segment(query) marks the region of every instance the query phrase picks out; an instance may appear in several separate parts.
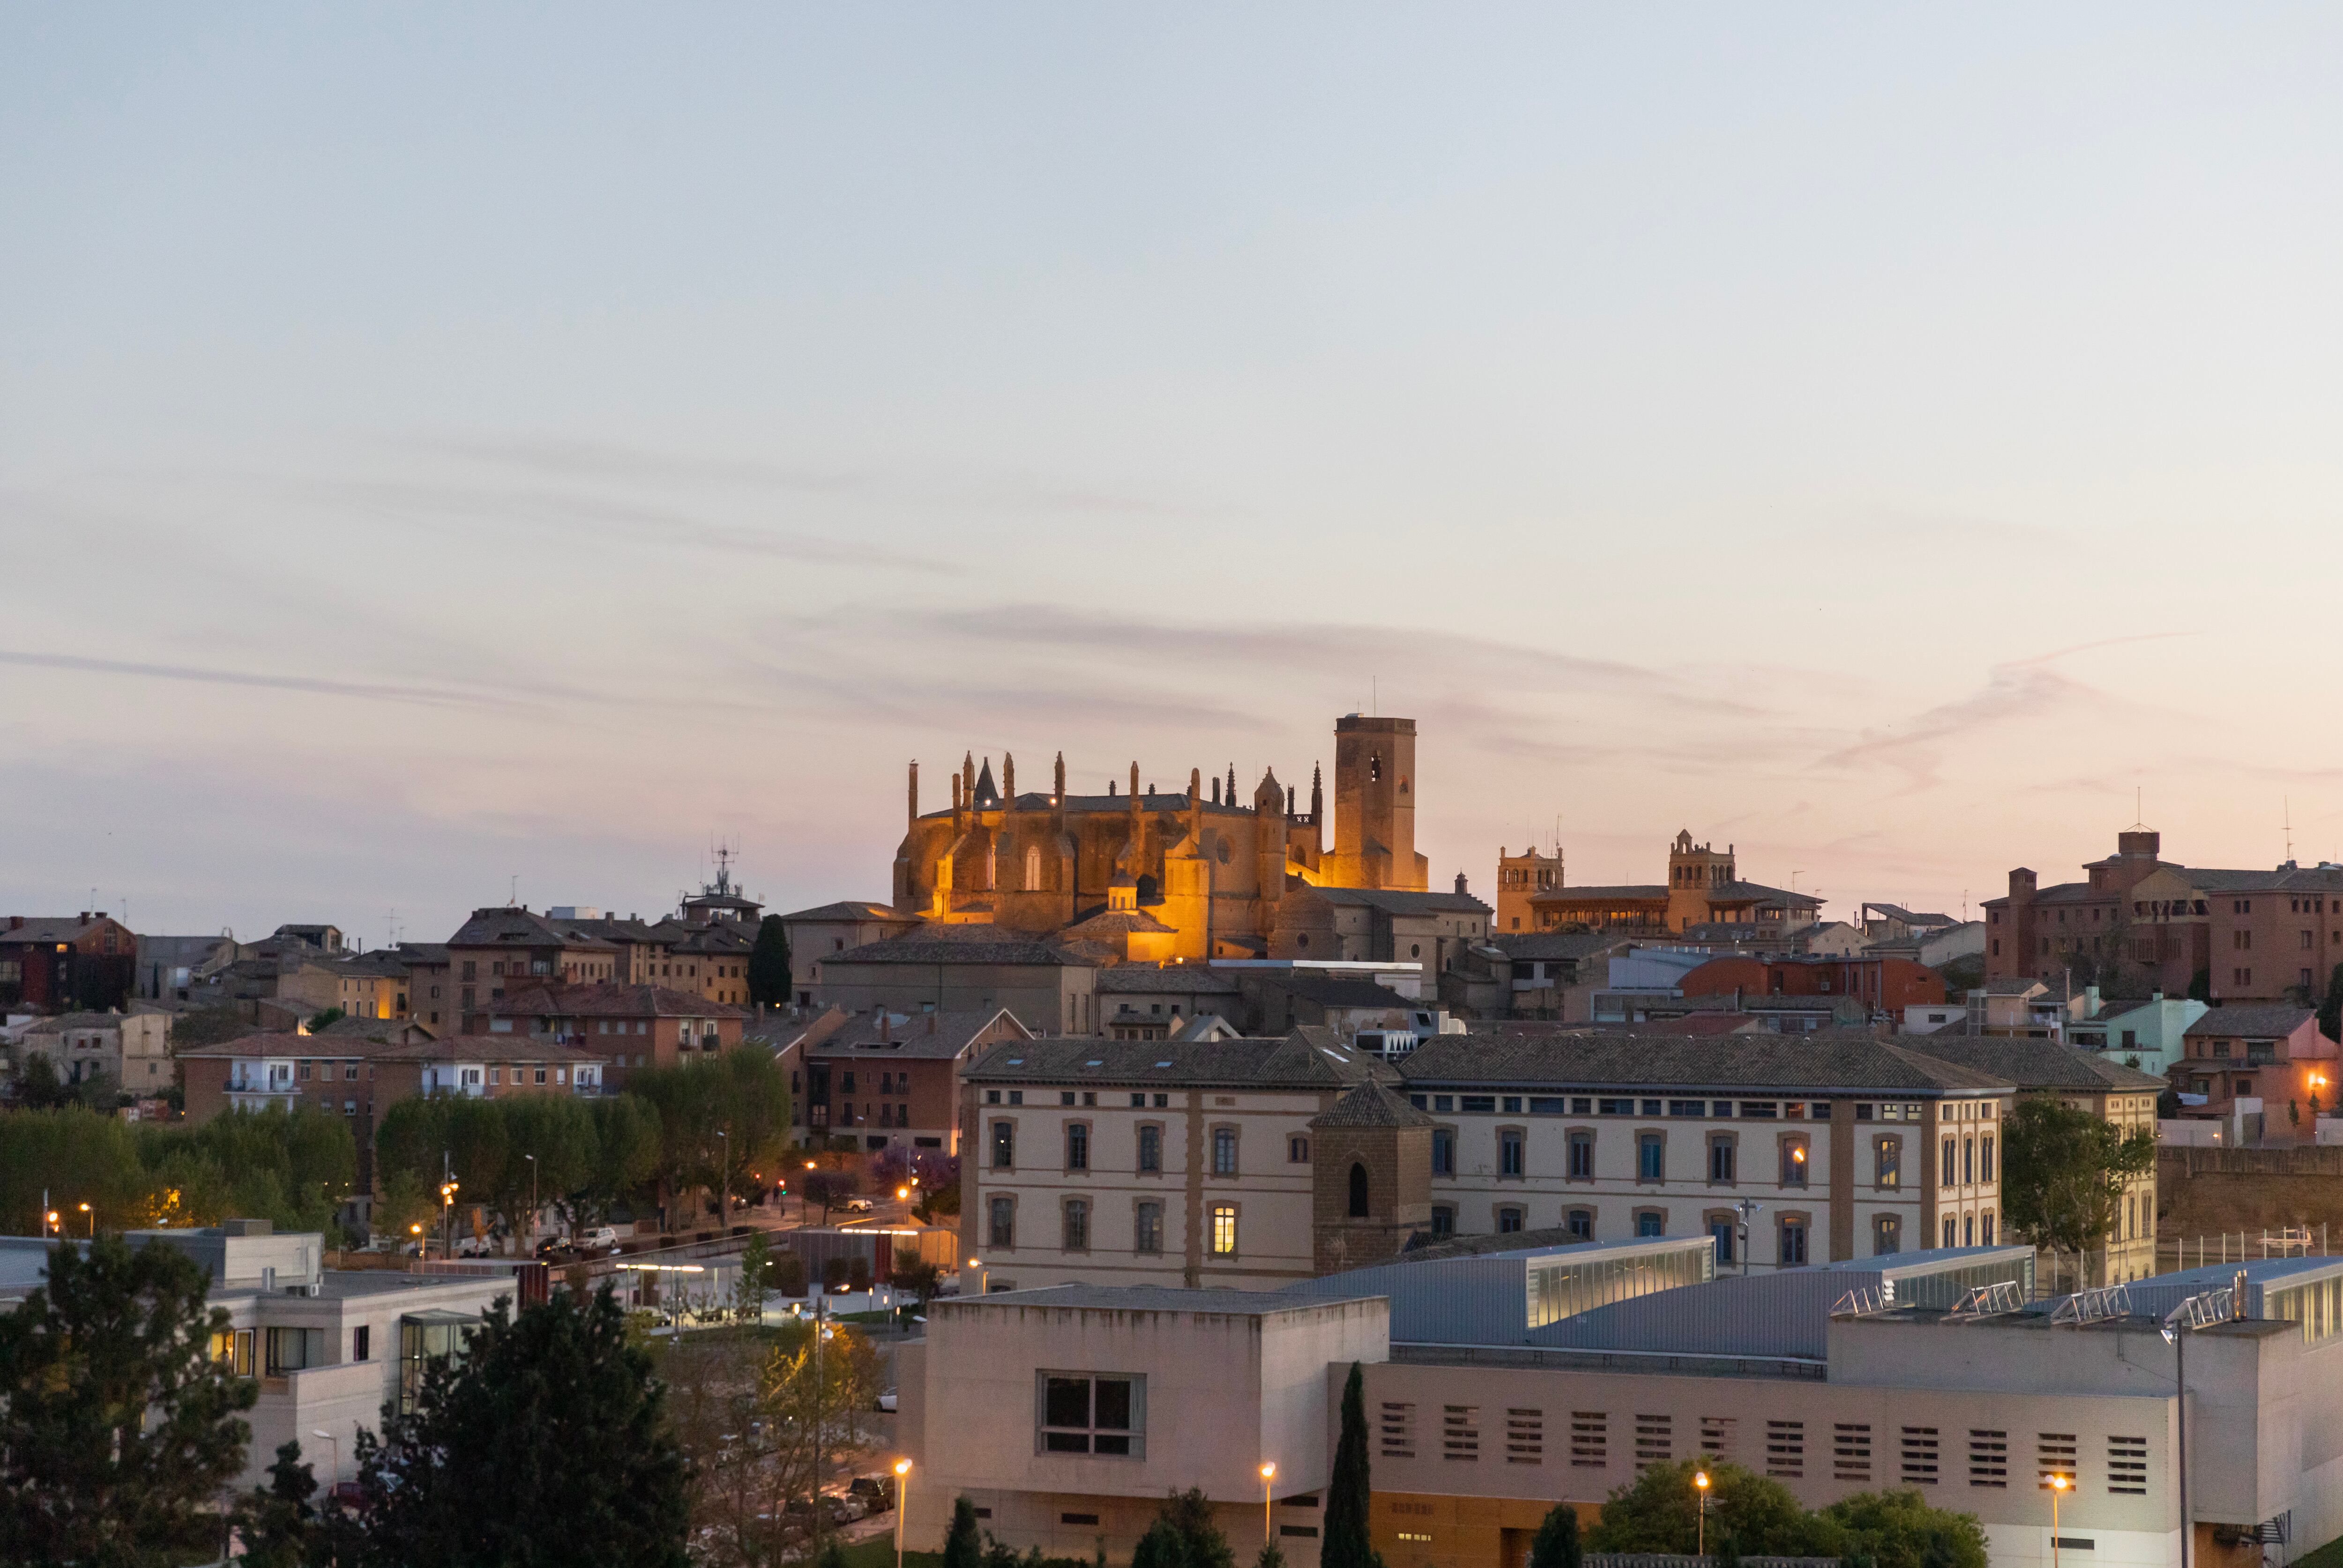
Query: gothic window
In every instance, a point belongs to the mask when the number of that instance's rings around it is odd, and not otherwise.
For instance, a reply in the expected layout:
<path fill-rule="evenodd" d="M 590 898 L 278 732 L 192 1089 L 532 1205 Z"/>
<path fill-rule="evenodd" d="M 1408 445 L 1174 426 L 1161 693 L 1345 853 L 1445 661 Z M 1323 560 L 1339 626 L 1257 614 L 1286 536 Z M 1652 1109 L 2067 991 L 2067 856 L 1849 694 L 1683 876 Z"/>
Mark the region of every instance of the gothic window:
<path fill-rule="evenodd" d="M 1025 857 L 1024 887 L 1026 890 L 1039 890 L 1041 887 L 1041 863 L 1038 847 L 1029 847 Z"/>
<path fill-rule="evenodd" d="M 1370 1212 L 1368 1174 L 1363 1163 L 1353 1162 L 1349 1173 L 1349 1218 L 1367 1218 Z"/>

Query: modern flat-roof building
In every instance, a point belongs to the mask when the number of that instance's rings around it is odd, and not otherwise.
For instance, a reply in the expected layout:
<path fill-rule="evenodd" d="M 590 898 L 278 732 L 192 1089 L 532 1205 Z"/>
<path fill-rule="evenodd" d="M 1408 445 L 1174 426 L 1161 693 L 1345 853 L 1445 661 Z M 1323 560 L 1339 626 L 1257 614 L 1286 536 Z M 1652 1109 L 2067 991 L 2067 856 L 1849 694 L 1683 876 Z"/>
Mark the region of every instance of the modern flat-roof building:
<path fill-rule="evenodd" d="M 1699 1278 L 1697 1255 L 1599 1247 L 1424 1257 L 1268 1292 L 1069 1286 L 936 1302 L 925 1337 L 898 1352 L 903 1436 L 924 1480 L 909 1499 L 906 1543 L 932 1550 L 962 1493 L 1004 1543 L 1053 1553 L 1127 1556 L 1167 1492 L 1202 1486 L 1233 1542 L 1262 1527 L 1260 1467 L 1277 1466 L 1266 1513 L 1289 1562 L 1314 1568 L 1346 1376 L 1362 1369 L 1370 1447 L 1372 1543 L 1392 1568 L 1505 1568 L 1557 1501 L 1592 1521 L 1604 1500 L 1651 1463 L 1725 1459 L 1771 1478 L 1812 1509 L 1859 1493 L 1906 1488 L 1979 1520 L 1996 1568 L 2051 1563 L 2051 1477 L 2063 1477 L 2056 1555 L 2117 1568 L 2177 1568 L 2185 1530 L 2193 1565 L 2248 1568 L 2268 1541 L 2320 1542 L 2343 1531 L 2343 1452 L 2326 1412 L 2343 1407 L 2343 1259 L 2275 1260 L 2181 1274 L 2084 1296 L 2027 1302 L 2033 1261 L 2023 1247 L 1918 1252 L 1781 1273 Z M 1544 1270 L 1613 1285 L 1555 1297 L 1559 1316 L 1529 1329 Z"/>

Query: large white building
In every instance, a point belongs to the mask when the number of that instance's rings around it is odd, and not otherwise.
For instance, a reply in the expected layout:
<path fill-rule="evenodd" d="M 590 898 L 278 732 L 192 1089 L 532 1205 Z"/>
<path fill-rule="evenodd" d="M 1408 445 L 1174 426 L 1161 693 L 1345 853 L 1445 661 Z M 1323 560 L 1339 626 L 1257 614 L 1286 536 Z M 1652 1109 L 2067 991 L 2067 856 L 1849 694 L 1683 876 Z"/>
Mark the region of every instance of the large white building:
<path fill-rule="evenodd" d="M 1774 1478 L 1811 1508 L 1861 1492 L 1904 1487 L 1981 1521 L 1996 1566 L 2051 1563 L 2052 1476 L 2062 1476 L 2057 1556 L 2103 1568 L 2175 1568 L 2181 1563 L 2183 1422 L 2192 1568 L 2247 1568 L 2274 1539 L 2307 1547 L 2343 1532 L 2343 1259 L 2256 1261 L 2234 1303 L 2222 1293 L 2235 1269 L 2166 1276 L 2088 1298 L 2031 1302 L 2032 1253 L 2013 1246 L 1909 1253 L 1805 1270 L 1716 1277 L 1704 1248 L 1536 1243 L 1512 1253 L 1475 1241 L 1278 1292 L 1061 1287 L 937 1302 L 925 1337 L 898 1352 L 905 1439 L 917 1465 L 906 1523 L 909 1544 L 932 1550 L 962 1493 L 1001 1542 L 1063 1555 L 1126 1558 L 1167 1492 L 1202 1486 L 1242 1553 L 1265 1527 L 1261 1466 L 1276 1465 L 1266 1523 L 1297 1568 L 1314 1564 L 1344 1380 L 1360 1364 L 1371 1438 L 1373 1543 L 1391 1568 L 1499 1568 L 1522 1561 L 1531 1533 L 1557 1501 L 1592 1521 L 1605 1498 L 1650 1464 L 1715 1455 Z M 2163 1320 L 2192 1296 L 2202 1310 L 2195 1330 L 2177 1326 L 2188 1387 Z"/>

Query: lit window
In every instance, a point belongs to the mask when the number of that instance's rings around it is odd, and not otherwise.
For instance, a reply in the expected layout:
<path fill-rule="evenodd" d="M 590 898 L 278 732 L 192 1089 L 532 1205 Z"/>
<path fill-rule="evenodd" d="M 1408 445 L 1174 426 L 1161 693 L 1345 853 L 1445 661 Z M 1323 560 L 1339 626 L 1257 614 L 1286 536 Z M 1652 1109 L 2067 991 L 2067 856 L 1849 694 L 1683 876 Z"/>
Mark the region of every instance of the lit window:
<path fill-rule="evenodd" d="M 1228 1257 L 1235 1255 L 1237 1249 L 1237 1228 L 1238 1210 L 1234 1204 L 1216 1204 L 1210 1210 L 1212 1250 L 1214 1256 Z"/>

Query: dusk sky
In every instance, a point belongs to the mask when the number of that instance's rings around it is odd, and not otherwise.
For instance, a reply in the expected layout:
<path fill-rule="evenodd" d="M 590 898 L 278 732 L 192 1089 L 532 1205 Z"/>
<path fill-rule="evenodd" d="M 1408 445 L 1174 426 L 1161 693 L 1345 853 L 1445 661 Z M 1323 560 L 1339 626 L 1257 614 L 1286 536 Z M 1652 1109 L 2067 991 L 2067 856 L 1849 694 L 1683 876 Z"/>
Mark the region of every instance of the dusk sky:
<path fill-rule="evenodd" d="M 938 807 L 964 750 L 1098 789 L 1131 763 L 1168 789 L 1199 769 L 1306 784 L 1339 712 L 1372 706 L 1420 721 L 1421 849 L 1491 897 L 1496 852 L 1557 828 L 1573 883 L 1660 880 L 1673 833 L 1737 844 L 1744 876 L 1825 895 L 1972 911 L 2018 863 L 2066 880 L 2140 812 L 2187 864 L 2271 866 L 2343 856 L 2343 13 L 2127 5 L 1842 7 L 8 6 L 0 16 L 0 902 L 27 914 L 103 907 L 155 933 L 333 920 L 364 940 L 443 939 L 476 903 L 666 910 L 725 837 L 771 907 L 886 896 L 910 759 Z"/>

